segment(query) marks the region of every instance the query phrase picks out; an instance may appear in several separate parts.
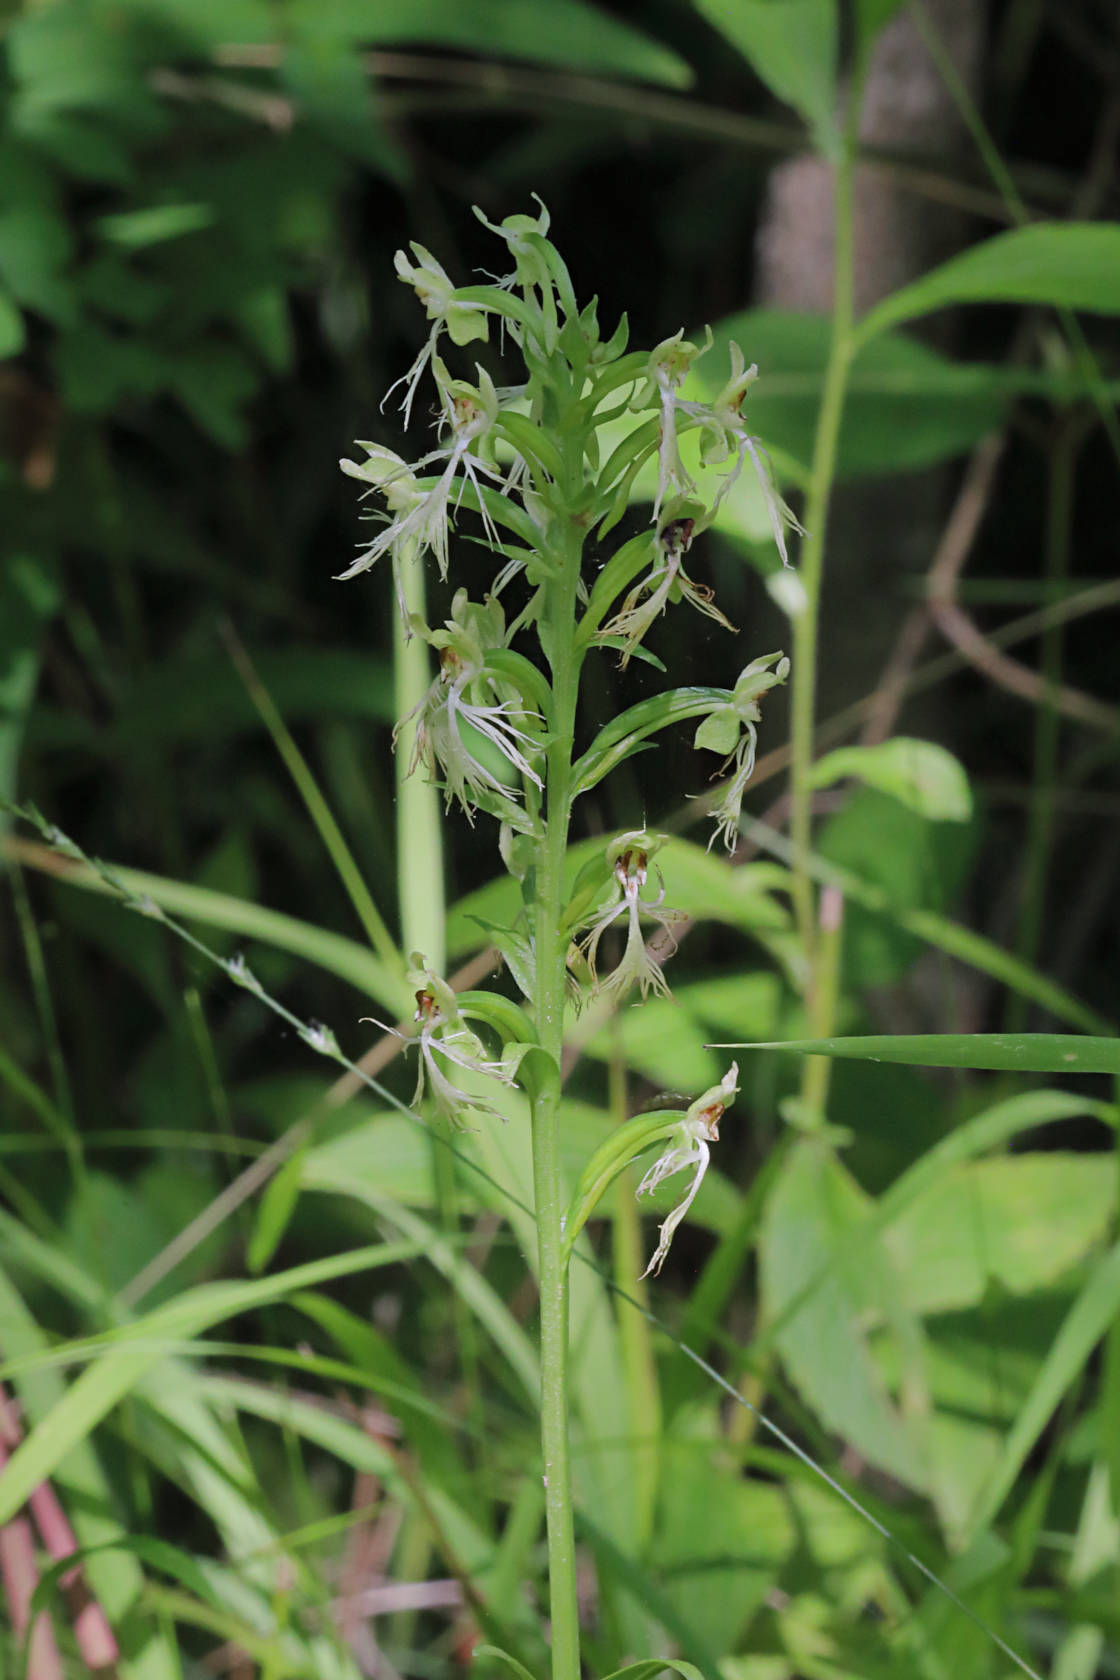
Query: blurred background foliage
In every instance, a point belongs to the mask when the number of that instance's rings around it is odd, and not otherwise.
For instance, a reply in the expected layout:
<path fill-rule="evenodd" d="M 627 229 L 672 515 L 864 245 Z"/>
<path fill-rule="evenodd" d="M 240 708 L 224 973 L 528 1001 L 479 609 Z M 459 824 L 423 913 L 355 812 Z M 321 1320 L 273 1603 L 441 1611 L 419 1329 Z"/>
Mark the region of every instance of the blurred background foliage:
<path fill-rule="evenodd" d="M 868 132 L 866 220 L 857 223 L 864 304 L 954 249 L 1023 220 L 1116 218 L 1120 35 L 1110 0 L 967 0 L 918 13 L 804 0 L 33 0 L 7 9 L 0 41 L 0 796 L 32 800 L 90 853 L 142 870 L 223 956 L 245 948 L 267 989 L 362 1052 L 361 1014 L 405 1014 L 394 881 L 392 617 L 387 576 L 336 586 L 360 530 L 337 460 L 358 436 L 403 446 L 382 394 L 412 360 L 423 325 L 391 255 L 417 238 L 461 281 L 493 256 L 470 205 L 498 218 L 543 197 L 578 288 L 608 324 L 626 310 L 635 346 L 713 323 L 712 382 L 732 337 L 761 365 L 750 413 L 793 499 L 808 477 L 828 335 L 828 204 L 811 182 L 835 103 L 833 55 L 887 24 L 871 85 L 888 107 L 907 64 L 950 58 L 963 104 Z M 298 1037 L 161 928 L 61 879 L 67 867 L 6 819 L 0 1062 L 0 1340 L 13 1444 L 60 1401 L 66 1361 L 95 1362 L 39 1472 L 51 1475 L 116 1641 L 99 1648 L 54 1574 L 39 1589 L 30 1674 L 444 1675 L 489 1638 L 542 1668 L 541 1502 L 533 1410 L 531 1227 L 379 1100 L 327 1083 Z M 793 1059 L 751 1056 L 714 1173 L 656 1291 L 657 1311 L 963 1594 L 986 1622 L 1062 1680 L 1116 1673 L 1120 1394 L 1110 1089 L 840 1063 L 828 1114 L 847 1146 L 825 1155 L 798 1140 Z M 839 1025 L 852 1032 L 1109 1025 L 1116 1017 L 1116 320 L 999 305 L 874 338 L 856 359 L 842 433 L 823 634 L 824 745 L 866 728 L 900 645 L 922 679 L 885 726 L 943 742 L 969 772 L 968 820 L 939 820 L 881 787 L 821 793 L 820 864 L 849 872 Z M 713 1680 L 1007 1674 L 1008 1660 L 852 1511 L 589 1271 L 577 1283 L 577 1437 L 589 1659 L 596 1673 L 648 1651 L 680 1651 Z M 695 920 L 672 963 L 673 1000 L 578 1022 L 570 1080 L 571 1169 L 627 1110 L 720 1077 L 712 1040 L 805 1036 L 781 862 L 708 856 L 684 797 L 705 787 L 685 731 L 596 792 L 591 828 L 666 825 L 669 897 Z M 705 541 L 704 570 L 743 637 L 671 616 L 651 641 L 681 680 L 730 681 L 746 659 L 789 640 L 762 509 L 744 502 Z M 375 954 L 278 753 L 237 653 L 241 648 L 320 784 L 388 930 Z M 492 830 L 446 821 L 449 966 L 475 960 L 504 891 Z M 468 1138 L 463 1152 L 526 1195 L 525 1117 Z M 644 1243 L 624 1196 L 595 1245 L 631 1295 Z M 12 1584 L 28 1548 L 8 1525 L 3 1663 L 21 1673 L 28 1594 Z M 781 828 L 782 700 L 773 698 L 753 811 Z M 645 693 L 642 667 L 602 663 L 588 705 L 596 722 Z M 969 526 L 967 575 L 944 546 L 949 513 Z M 248 1160 L 260 1177 L 206 1215 Z M 922 606 L 938 558 L 941 617 Z M 993 950 L 1024 964 L 1010 990 Z"/>

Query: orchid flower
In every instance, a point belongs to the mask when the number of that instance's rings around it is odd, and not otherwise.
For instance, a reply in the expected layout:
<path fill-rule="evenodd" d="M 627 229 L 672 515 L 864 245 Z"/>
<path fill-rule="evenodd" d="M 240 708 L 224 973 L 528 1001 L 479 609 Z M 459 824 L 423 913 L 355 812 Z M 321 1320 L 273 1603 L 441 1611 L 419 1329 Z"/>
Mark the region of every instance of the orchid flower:
<path fill-rule="evenodd" d="M 420 633 L 440 653 L 440 673 L 417 706 L 397 725 L 393 741 L 404 723 L 414 716 L 418 717 L 412 767 L 421 762 L 434 777 L 442 770 L 447 806 L 456 798 L 471 822 L 481 799 L 496 795 L 508 820 L 514 809 L 510 788 L 470 749 L 470 731 L 477 731 L 507 761 L 512 775 L 525 777 L 539 789 L 544 784 L 526 755 L 539 749 L 536 738 L 513 721 L 517 718 L 542 722 L 536 713 L 512 708 L 506 700 L 496 697 L 496 678 L 484 669 L 488 651 L 506 646 L 505 621 L 500 602 L 492 595 L 484 605 L 471 602 L 464 588 L 454 596 L 451 615 L 442 630 L 432 631 L 419 625 Z"/>
<path fill-rule="evenodd" d="M 370 459 L 366 463 L 340 462 L 342 470 L 381 491 L 395 517 L 355 561 L 338 578 L 344 581 L 369 570 L 384 553 L 391 551 L 398 580 L 400 559 L 407 554 L 418 558 L 429 551 L 435 554 L 441 577 L 447 578 L 451 495 L 459 470 L 475 489 L 487 537 L 497 542 L 497 532 L 487 511 L 477 475 L 480 471 L 499 481 L 500 473 L 471 449 L 472 444 L 483 437 L 498 416 L 499 402 L 493 383 L 480 367 L 478 386 L 451 380 L 438 356 L 431 358 L 443 400 L 443 422 L 451 429 L 451 446 L 432 451 L 410 467 L 389 451 L 365 443 Z M 425 489 L 416 478 L 418 470 L 441 460 L 447 464 L 435 485 Z M 397 464 L 391 471 L 382 470 L 389 461 Z"/>
<path fill-rule="evenodd" d="M 443 1070 L 437 1057 L 463 1070 L 491 1077 L 508 1088 L 515 1082 L 507 1063 L 487 1057 L 483 1042 L 469 1026 L 459 1010 L 455 994 L 447 982 L 424 965 L 423 956 L 414 952 L 407 980 L 415 986 L 416 1008 L 413 1017 L 419 1030 L 412 1038 L 371 1017 L 361 1018 L 419 1048 L 420 1061 L 417 1082 L 410 1106 L 416 1110 L 427 1092 L 442 1115 L 456 1128 L 462 1128 L 461 1114 L 466 1108 L 504 1118 L 494 1105 L 456 1085 Z"/>
<path fill-rule="evenodd" d="M 670 991 L 661 966 L 650 956 L 641 929 L 641 917 L 654 920 L 668 932 L 673 922 L 682 919 L 679 911 L 663 909 L 665 894 L 663 885 L 653 900 L 640 896 L 647 883 L 650 857 L 665 840 L 644 830 L 622 833 L 606 848 L 613 879 L 609 903 L 595 915 L 577 948 L 588 964 L 595 992 L 606 995 L 625 993 L 633 982 L 639 986 L 643 1000 L 651 990 L 663 996 Z M 596 964 L 599 943 L 606 929 L 622 916 L 627 918 L 626 946 L 621 961 L 603 982 L 598 979 Z"/>
<path fill-rule="evenodd" d="M 724 754 L 724 760 L 715 775 L 723 775 L 733 766 L 732 775 L 714 812 L 717 825 L 709 841 L 709 848 L 721 836 L 729 854 L 733 852 L 738 841 L 742 798 L 755 766 L 757 725 L 761 718 L 759 702 L 766 691 L 786 680 L 790 667 L 789 659 L 779 652 L 753 660 L 740 674 L 729 702 L 714 708 L 698 727 L 694 739 L 694 747 Z"/>
<path fill-rule="evenodd" d="M 738 1065 L 733 1062 L 724 1078 L 694 1102 L 677 1128 L 675 1137 L 640 1182 L 636 1195 L 650 1193 L 666 1179 L 687 1168 L 693 1168 L 693 1179 L 685 1195 L 660 1225 L 658 1245 L 641 1277 L 658 1273 L 668 1253 L 675 1231 L 687 1214 L 705 1176 L 710 1160 L 709 1142 L 718 1141 L 719 1120 L 738 1092 Z"/>
<path fill-rule="evenodd" d="M 769 457 L 759 441 L 747 433 L 741 410 L 747 391 L 758 377 L 757 363 L 746 366 L 741 348 L 733 340 L 730 345 L 731 376 L 710 405 L 682 400 L 676 403 L 677 409 L 697 420 L 702 431 L 701 460 L 704 466 L 712 466 L 734 455 L 735 459 L 729 471 L 724 474 L 705 523 L 710 523 L 723 499 L 738 479 L 747 458 L 751 460 L 765 502 L 774 540 L 784 565 L 790 565 L 785 536 L 786 528 L 805 534 L 795 515 L 776 489 Z"/>
<path fill-rule="evenodd" d="M 676 412 L 681 405 L 677 393 L 693 363 L 712 343 L 710 328 L 703 347 L 683 339 L 683 329 L 655 346 L 649 357 L 645 380 L 630 404 L 633 409 L 647 407 L 655 399 L 660 410 L 657 490 L 652 521 L 659 522 L 661 505 L 670 490 L 682 495 L 695 491 L 695 484 L 684 468 L 677 441 Z"/>
<path fill-rule="evenodd" d="M 408 371 L 390 387 L 382 401 L 381 408 L 399 385 L 405 385 L 405 396 L 401 405 L 406 429 L 409 423 L 412 405 L 420 378 L 436 353 L 440 333 L 446 330 L 453 343 L 461 347 L 472 341 L 488 339 L 488 323 L 484 306 L 456 300 L 454 285 L 444 269 L 426 248 L 416 242 L 409 242 L 417 261 L 413 264 L 403 250 L 396 251 L 394 264 L 399 278 L 414 289 L 433 325 L 427 340 Z"/>
<path fill-rule="evenodd" d="M 635 648 L 676 592 L 697 610 L 731 631 L 736 629 L 714 604 L 712 589 L 693 581 L 684 570 L 683 557 L 691 543 L 696 525 L 694 518 L 682 518 L 669 521 L 660 529 L 657 539 L 658 557 L 649 573 L 630 590 L 617 614 L 603 626 L 598 639 L 621 638 L 625 643 L 619 663 L 625 669 Z"/>

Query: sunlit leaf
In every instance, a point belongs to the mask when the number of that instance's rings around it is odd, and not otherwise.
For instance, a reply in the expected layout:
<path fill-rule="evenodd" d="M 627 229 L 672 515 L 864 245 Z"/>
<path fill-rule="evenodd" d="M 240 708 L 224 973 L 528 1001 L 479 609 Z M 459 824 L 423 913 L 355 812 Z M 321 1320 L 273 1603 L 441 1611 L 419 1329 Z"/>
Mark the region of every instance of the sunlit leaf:
<path fill-rule="evenodd" d="M 958 760 L 944 748 L 934 743 L 899 736 L 878 744 L 837 749 L 816 762 L 811 773 L 811 786 L 821 789 L 846 778 L 854 778 L 891 795 L 919 815 L 932 821 L 966 822 L 972 814 L 972 800 L 967 778 Z"/>
<path fill-rule="evenodd" d="M 997 302 L 1048 305 L 1110 315 L 1120 313 L 1120 226 L 1110 223 L 1039 223 L 999 234 L 972 247 L 876 305 L 860 323 L 856 335 L 861 344 L 888 327 L 954 304 L 969 302 Z"/>

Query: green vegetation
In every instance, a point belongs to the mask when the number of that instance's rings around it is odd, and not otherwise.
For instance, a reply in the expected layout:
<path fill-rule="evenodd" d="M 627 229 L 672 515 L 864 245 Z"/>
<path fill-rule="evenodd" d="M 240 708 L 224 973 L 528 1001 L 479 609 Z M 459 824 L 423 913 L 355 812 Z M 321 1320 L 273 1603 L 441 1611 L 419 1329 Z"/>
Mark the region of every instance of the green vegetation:
<path fill-rule="evenodd" d="M 5 540 L 0 582 L 0 789 L 6 959 L 0 982 L 0 1676 L 434 1677 L 468 1671 L 541 1680 L 801 1680 L 1110 1675 L 1120 1662 L 1120 1273 L 1113 796 L 1120 714 L 1107 697 L 1114 562 L 1120 237 L 1110 96 L 1093 78 L 1112 23 L 1086 0 L 1055 45 L 1036 8 L 1011 0 L 994 48 L 990 130 L 932 41 L 974 144 L 974 163 L 876 164 L 987 217 L 951 256 L 864 309 L 858 302 L 861 102 L 892 0 L 742 0 L 605 8 L 586 1 L 47 0 L 8 12 L 0 48 L 0 332 Z M 836 221 L 832 318 L 747 305 L 744 254 L 774 149 L 826 161 Z M 1047 53 L 1068 89 L 1055 157 L 1018 158 Z M 898 492 L 937 469 L 940 528 L 898 514 Z M 901 556 L 861 597 L 861 518 Z M 924 328 L 950 319 L 969 354 L 934 347 Z"/>

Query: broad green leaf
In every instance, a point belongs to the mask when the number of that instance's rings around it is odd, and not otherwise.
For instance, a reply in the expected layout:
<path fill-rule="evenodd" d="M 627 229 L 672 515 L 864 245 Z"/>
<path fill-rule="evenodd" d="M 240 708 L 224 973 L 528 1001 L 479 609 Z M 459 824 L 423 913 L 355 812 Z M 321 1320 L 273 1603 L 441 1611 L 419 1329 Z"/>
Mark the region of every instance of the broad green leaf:
<path fill-rule="evenodd" d="M 1120 314 L 1120 226 L 1109 223 L 1044 223 L 1012 230 L 985 240 L 882 301 L 867 314 L 856 329 L 857 343 L 864 343 L 885 328 L 950 305 L 968 302 L 997 302 L 1048 305 L 1110 315 Z"/>
<path fill-rule="evenodd" d="M 836 147 L 837 8 L 834 0 L 692 0 L 696 10 L 740 52 L 776 96 L 799 111 L 813 131 L 816 143 L 827 155 Z"/>
<path fill-rule="evenodd" d="M 784 1363 L 799 1390 L 829 1429 L 838 1433 L 872 1463 L 917 1489 L 925 1485 L 926 1472 L 915 1438 L 891 1398 L 867 1341 L 867 1316 L 896 1318 L 900 1300 L 889 1257 L 881 1242 L 859 1243 L 857 1264 L 848 1254 L 874 1206 L 839 1162 L 816 1141 L 806 1139 L 792 1150 L 766 1208 L 760 1249 L 762 1298 L 766 1320 L 780 1319 L 789 1303 L 813 1288 L 775 1338 Z"/>
<path fill-rule="evenodd" d="M 57 322 L 72 324 L 74 317 L 73 295 L 70 282 L 64 271 L 70 263 L 72 239 L 67 222 L 61 213 L 44 204 L 22 203 L 0 210 L 0 275 L 7 290 L 28 308 Z"/>
<path fill-rule="evenodd" d="M 902 1294 L 911 1310 L 922 1315 L 972 1308 L 982 1300 L 990 1281 L 1012 1295 L 1030 1294 L 1052 1286 L 1098 1243 L 1106 1231 L 1116 1203 L 1116 1182 L 1110 1157 L 1049 1152 L 1009 1156 L 958 1164 L 890 1224 L 887 1244 L 897 1266 Z"/>
<path fill-rule="evenodd" d="M 895 1035 L 813 1039 L 783 1042 L 720 1044 L 712 1048 L 785 1050 L 801 1055 L 812 1054 L 872 1061 L 897 1062 L 930 1067 L 946 1067 L 1038 1073 L 1087 1074 L 1120 1074 L 1120 1038 L 1051 1034 L 901 1034 Z"/>
<path fill-rule="evenodd" d="M 850 1264 L 859 1264 L 863 1244 L 880 1239 L 896 1221 L 902 1221 L 923 1197 L 937 1195 L 954 1172 L 988 1150 L 1001 1146 L 1023 1131 L 1059 1121 L 1091 1115 L 1107 1124 L 1116 1125 L 1116 1111 L 1104 1104 L 1061 1091 L 1034 1090 L 998 1103 L 962 1124 L 927 1151 L 889 1187 L 874 1206 L 872 1213 L 851 1241 L 847 1253 Z M 754 1346 L 759 1356 L 825 1280 L 830 1262 L 826 1257 L 818 1273 L 807 1278 L 799 1293 L 789 1296 L 781 1314 L 775 1317 Z M 914 1289 L 912 1276 L 907 1287 Z"/>
<path fill-rule="evenodd" d="M 921 953 L 921 939 L 904 925 L 907 914 L 946 910 L 963 883 L 975 840 L 971 824 L 932 822 L 892 795 L 866 785 L 853 788 L 839 810 L 824 821 L 817 842 L 821 855 L 856 876 L 881 898 L 879 904 L 867 903 L 858 891 L 847 894 L 841 970 L 845 986 L 852 990 L 891 983 L 907 972 Z"/>
<path fill-rule="evenodd" d="M 1103 1124 L 1117 1127 L 1117 1111 L 1109 1105 L 1062 1090 L 1029 1090 L 1002 1101 L 963 1122 L 922 1155 L 900 1175 L 880 1199 L 877 1224 L 882 1229 L 946 1177 L 959 1163 L 969 1162 L 987 1150 L 1002 1146 L 1021 1132 L 1068 1119 L 1091 1116 Z"/>
<path fill-rule="evenodd" d="M 293 20 L 303 39 L 350 40 L 360 45 L 421 44 L 462 49 L 489 58 L 495 56 L 568 67 L 601 75 L 631 77 L 683 88 L 692 82 L 692 70 L 676 53 L 641 31 L 582 0 L 472 0 L 468 6 L 454 0 L 352 0 L 299 0 Z"/>
<path fill-rule="evenodd" d="M 957 758 L 935 743 L 897 736 L 878 745 L 840 748 L 823 756 L 812 768 L 810 785 L 819 789 L 852 777 L 892 796 L 921 816 L 932 821 L 968 822 L 973 810 L 968 780 Z"/>

